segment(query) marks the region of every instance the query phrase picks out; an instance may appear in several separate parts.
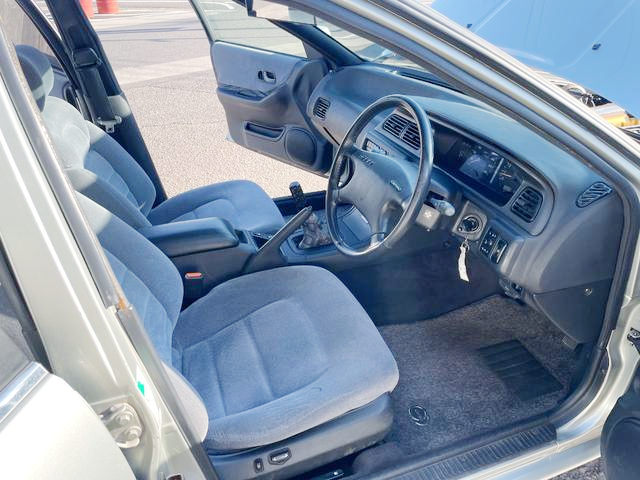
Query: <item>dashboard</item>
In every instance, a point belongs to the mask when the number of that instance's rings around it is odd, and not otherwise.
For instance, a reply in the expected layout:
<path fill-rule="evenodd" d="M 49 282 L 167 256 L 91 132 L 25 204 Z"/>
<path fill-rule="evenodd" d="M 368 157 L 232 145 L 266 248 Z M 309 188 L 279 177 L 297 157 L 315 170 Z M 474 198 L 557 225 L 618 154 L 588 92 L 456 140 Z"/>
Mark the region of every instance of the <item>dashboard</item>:
<path fill-rule="evenodd" d="M 580 342 L 593 341 L 598 333 L 614 271 L 623 222 L 622 205 L 619 197 L 603 178 L 567 151 L 498 111 L 458 92 L 403 76 L 392 68 L 362 65 L 331 72 L 320 81 L 309 98 L 307 113 L 318 131 L 335 145 L 345 136 L 351 124 L 368 105 L 385 95 L 397 93 L 410 95 L 424 107 L 432 123 L 434 139 L 434 165 L 429 196 L 447 201 L 455 206 L 455 216 L 424 225 L 428 229 L 448 230 L 458 241 L 467 240 L 470 251 L 484 258 L 492 266 L 505 293 L 525 302 L 551 319 L 570 337 Z M 363 149 L 410 162 L 418 162 L 420 139 L 414 120 L 402 109 L 383 113 L 374 118 L 357 140 Z M 323 103 L 322 116 L 314 114 L 316 101 Z M 423 209 L 431 208 L 427 197 Z"/>
<path fill-rule="evenodd" d="M 462 128 L 433 115 L 431 121 L 434 134 L 434 164 L 439 172 L 444 172 L 456 180 L 465 188 L 504 211 L 504 215 L 509 216 L 529 232 L 534 232 L 540 229 L 548 215 L 553 197 L 553 192 L 548 187 L 543 175 L 527 166 L 513 154 Z M 399 110 L 395 110 L 372 125 L 360 138 L 362 148 L 372 152 L 391 156 L 411 162 L 418 162 L 420 140 L 416 124 L 411 117 Z M 545 202 L 548 208 L 543 209 Z"/>

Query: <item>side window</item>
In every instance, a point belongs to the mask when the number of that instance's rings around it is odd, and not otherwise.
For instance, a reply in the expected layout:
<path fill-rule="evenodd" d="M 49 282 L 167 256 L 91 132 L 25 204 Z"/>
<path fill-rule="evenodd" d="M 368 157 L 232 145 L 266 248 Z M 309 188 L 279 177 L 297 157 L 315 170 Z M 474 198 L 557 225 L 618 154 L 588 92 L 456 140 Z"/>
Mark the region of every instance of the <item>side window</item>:
<path fill-rule="evenodd" d="M 2 25 L 5 33 L 10 41 L 15 45 L 20 45 L 22 44 L 29 45 L 54 58 L 56 58 L 48 43 L 36 26 L 17 3 L 13 0 L 6 0 L 0 3 L 0 17 L 2 20 Z"/>
<path fill-rule="evenodd" d="M 221 41 L 302 57 L 307 57 L 302 41 L 279 27 L 264 19 L 247 16 L 245 7 L 230 0 L 224 1 L 193 0 L 193 4 L 197 4 L 204 18 L 208 32 L 215 41 Z"/>

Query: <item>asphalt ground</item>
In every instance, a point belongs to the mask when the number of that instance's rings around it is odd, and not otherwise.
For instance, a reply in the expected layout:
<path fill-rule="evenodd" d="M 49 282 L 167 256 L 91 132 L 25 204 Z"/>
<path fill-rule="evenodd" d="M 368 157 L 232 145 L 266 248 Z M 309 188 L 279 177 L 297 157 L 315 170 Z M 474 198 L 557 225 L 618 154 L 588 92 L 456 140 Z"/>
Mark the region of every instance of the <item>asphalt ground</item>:
<path fill-rule="evenodd" d="M 117 15 L 95 15 L 93 22 L 135 115 L 168 194 L 172 196 L 198 186 L 234 179 L 249 179 L 259 184 L 273 197 L 288 195 L 288 184 L 295 180 L 301 182 L 306 191 L 321 190 L 327 185 L 324 178 L 287 165 L 243 148 L 227 140 L 227 129 L 224 111 L 216 96 L 216 83 L 209 56 L 209 43 L 202 27 L 186 0 L 120 0 L 121 13 Z M 605 480 L 598 460 L 555 478 L 555 480 Z M 230 0 L 208 1 L 224 11 L 231 5 Z"/>

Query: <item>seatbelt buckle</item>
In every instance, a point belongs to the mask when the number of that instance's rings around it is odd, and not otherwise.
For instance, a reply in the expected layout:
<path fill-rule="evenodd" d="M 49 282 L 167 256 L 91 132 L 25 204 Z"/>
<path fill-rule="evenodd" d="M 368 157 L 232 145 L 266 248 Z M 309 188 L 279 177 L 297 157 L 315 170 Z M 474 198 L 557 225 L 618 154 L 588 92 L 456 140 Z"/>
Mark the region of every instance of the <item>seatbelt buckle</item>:
<path fill-rule="evenodd" d="M 184 274 L 184 295 L 185 299 L 194 300 L 199 298 L 202 296 L 204 284 L 204 274 L 201 272 L 188 272 Z"/>
<path fill-rule="evenodd" d="M 102 118 L 98 118 L 95 122 L 100 126 L 108 133 L 115 133 L 115 126 L 123 122 L 121 117 L 115 114 L 113 119 L 102 120 Z"/>

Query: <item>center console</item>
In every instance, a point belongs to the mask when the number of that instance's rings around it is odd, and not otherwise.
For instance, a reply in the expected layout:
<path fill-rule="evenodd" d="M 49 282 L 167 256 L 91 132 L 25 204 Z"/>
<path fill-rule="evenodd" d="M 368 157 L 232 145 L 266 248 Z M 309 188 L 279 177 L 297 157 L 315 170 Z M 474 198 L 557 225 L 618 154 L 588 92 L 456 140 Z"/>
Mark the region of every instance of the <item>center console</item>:
<path fill-rule="evenodd" d="M 310 263 L 328 265 L 339 262 L 340 255 L 330 239 L 326 226 L 326 218 L 324 208 L 324 191 L 305 195 L 299 185 L 292 185 L 292 196 L 275 200 L 287 223 L 275 234 L 237 230 L 227 221 L 221 218 L 208 218 L 182 221 L 142 228 L 138 231 L 147 238 L 168 256 L 176 266 L 182 277 L 185 291 L 184 306 L 188 305 L 205 294 L 215 286 L 227 280 L 244 274 L 285 265 Z M 370 230 L 364 217 L 353 207 L 343 205 L 338 212 L 342 230 L 350 236 L 349 240 L 355 243 L 370 236 Z M 306 225 L 313 212 L 314 229 L 321 229 L 321 241 L 303 243 Z"/>
<path fill-rule="evenodd" d="M 184 301 L 185 306 L 203 295 L 216 285 L 239 275 L 250 258 L 256 254 L 258 248 L 252 236 L 247 232 L 234 229 L 230 223 L 222 218 L 208 218 L 175 222 L 143 228 L 138 231 L 145 236 L 170 258 L 182 276 L 185 290 Z"/>

